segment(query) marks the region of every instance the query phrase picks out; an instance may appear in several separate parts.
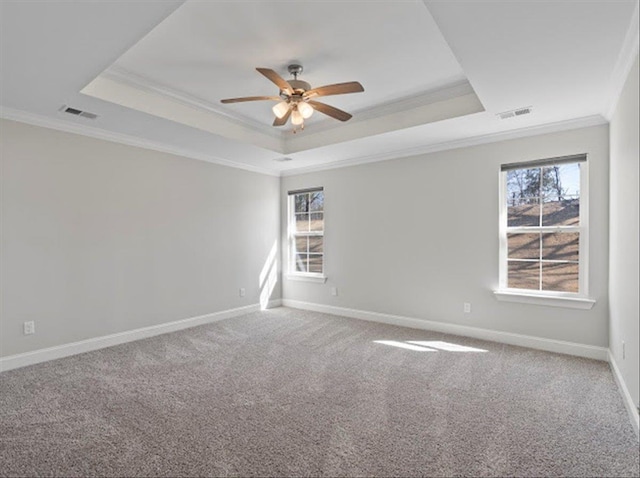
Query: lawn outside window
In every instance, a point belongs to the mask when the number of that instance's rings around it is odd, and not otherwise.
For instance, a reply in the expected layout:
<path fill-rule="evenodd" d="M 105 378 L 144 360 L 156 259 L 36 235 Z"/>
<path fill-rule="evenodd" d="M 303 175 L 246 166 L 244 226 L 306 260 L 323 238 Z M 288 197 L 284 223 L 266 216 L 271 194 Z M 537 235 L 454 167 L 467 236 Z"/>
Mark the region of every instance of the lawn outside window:
<path fill-rule="evenodd" d="M 527 162 L 502 165 L 500 175 L 500 287 L 494 294 L 500 300 L 579 308 L 591 308 L 594 301 L 588 298 L 588 171 L 586 154 L 577 155 Z"/>
<path fill-rule="evenodd" d="M 314 282 L 325 282 L 324 269 L 324 193 L 323 188 L 312 188 L 303 190 L 290 191 L 288 195 L 288 249 L 289 253 L 288 278 L 294 280 L 302 280 Z"/>

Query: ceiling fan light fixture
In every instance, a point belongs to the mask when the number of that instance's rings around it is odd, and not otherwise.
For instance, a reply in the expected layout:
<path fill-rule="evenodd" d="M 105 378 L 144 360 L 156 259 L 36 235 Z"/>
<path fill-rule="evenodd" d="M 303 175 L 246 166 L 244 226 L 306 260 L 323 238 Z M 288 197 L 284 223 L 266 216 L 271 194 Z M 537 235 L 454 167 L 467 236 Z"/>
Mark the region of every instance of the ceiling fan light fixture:
<path fill-rule="evenodd" d="M 311 117 L 314 111 L 313 107 L 307 103 L 305 102 L 301 102 L 297 104 L 297 109 L 301 116 L 305 119 L 307 119 Z"/>
<path fill-rule="evenodd" d="M 283 101 L 273 106 L 272 110 L 274 114 L 277 118 L 282 119 L 287 113 L 289 109 L 289 104 L 287 101 Z"/>
<path fill-rule="evenodd" d="M 291 120 L 292 124 L 296 126 L 301 125 L 303 124 L 304 120 L 303 116 L 301 114 L 298 110 L 298 108 L 295 108 L 292 112 L 291 116 Z"/>
<path fill-rule="evenodd" d="M 223 99 L 219 101 L 224 104 L 257 101 L 277 101 L 276 105 L 271 108 L 276 118 L 271 125 L 275 127 L 284 126 L 290 119 L 296 133 L 296 127 L 304 128 L 304 120 L 310 118 L 315 110 L 330 117 L 343 122 L 353 118 L 351 114 L 329 105 L 314 100 L 319 97 L 361 92 L 365 91 L 360 83 L 356 81 L 332 84 L 314 88 L 307 82 L 298 79 L 298 75 L 303 71 L 302 65 L 296 63 L 288 66 L 289 73 L 293 75 L 293 80 L 285 81 L 276 71 L 268 68 L 256 68 L 256 70 L 279 88 L 279 96 L 255 96 Z"/>

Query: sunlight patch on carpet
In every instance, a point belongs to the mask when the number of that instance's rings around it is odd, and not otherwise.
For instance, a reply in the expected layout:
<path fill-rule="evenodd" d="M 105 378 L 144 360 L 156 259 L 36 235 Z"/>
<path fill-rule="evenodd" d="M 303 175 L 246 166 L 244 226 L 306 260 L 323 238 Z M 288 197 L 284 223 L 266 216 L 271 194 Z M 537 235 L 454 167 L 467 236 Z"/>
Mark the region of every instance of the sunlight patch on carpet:
<path fill-rule="evenodd" d="M 453 352 L 467 352 L 484 353 L 488 350 L 441 341 L 409 341 L 379 340 L 375 340 L 374 343 L 392 346 L 409 350 L 425 352 L 425 351 L 432 352 L 440 351 Z"/>

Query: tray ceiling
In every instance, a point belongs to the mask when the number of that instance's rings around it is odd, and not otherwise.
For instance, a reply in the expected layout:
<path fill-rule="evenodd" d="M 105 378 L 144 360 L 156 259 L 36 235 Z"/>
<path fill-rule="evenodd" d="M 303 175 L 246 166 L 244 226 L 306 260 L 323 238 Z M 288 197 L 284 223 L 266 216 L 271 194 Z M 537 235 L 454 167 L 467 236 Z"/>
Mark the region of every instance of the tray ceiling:
<path fill-rule="evenodd" d="M 186 2 L 120 57 L 84 89 L 83 93 L 233 139 L 247 142 L 283 154 L 306 150 L 315 146 L 341 142 L 462 115 L 480 112 L 483 108 L 458 63 L 423 2 L 415 0 L 400 2 L 375 2 L 365 5 L 361 2 L 341 2 L 338 16 L 333 2 L 307 2 L 296 8 L 296 22 L 282 12 L 282 4 L 267 2 L 252 3 L 250 9 L 245 2 Z M 360 81 L 365 87 L 364 93 L 324 97 L 323 102 L 352 113 L 354 117 L 349 123 L 343 124 L 317 112 L 305 122 L 305 130 L 293 135 L 291 125 L 273 128 L 272 101 L 221 105 L 220 98 L 278 94 L 278 88 L 256 72 L 255 67 L 269 67 L 288 80 L 287 64 L 300 61 L 305 69 L 300 78 L 316 86 L 347 81 Z"/>
<path fill-rule="evenodd" d="M 430 1 L 278 1 L 208 2 L 172 0 L 137 2 L 94 1 L 90 2 L 0 2 L 0 102 L 1 116 L 271 174 L 287 174 L 385 159 L 511 137 L 604 123 L 638 50 L 638 0 L 554 2 Z M 286 78 L 286 65 L 295 59 L 306 67 L 302 78 L 315 86 L 346 81 L 361 81 L 365 93 L 324 98 L 326 102 L 355 115 L 347 124 L 314 113 L 303 132 L 293 135 L 290 127 L 272 128 L 271 103 L 221 105 L 220 98 L 275 94 L 275 87 L 253 69 L 259 66 L 275 69 Z M 507 120 L 499 120 L 498 113 L 531 105 L 533 113 Z M 62 104 L 98 115 L 96 120 L 61 113 Z M 293 161 L 280 162 L 284 154 Z"/>

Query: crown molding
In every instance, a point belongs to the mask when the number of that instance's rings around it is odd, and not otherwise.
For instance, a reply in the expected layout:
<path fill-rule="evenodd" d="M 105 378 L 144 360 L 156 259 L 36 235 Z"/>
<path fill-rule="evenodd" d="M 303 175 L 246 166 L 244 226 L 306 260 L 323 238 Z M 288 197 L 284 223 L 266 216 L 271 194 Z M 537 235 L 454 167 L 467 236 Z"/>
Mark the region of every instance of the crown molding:
<path fill-rule="evenodd" d="M 475 95 L 475 91 L 467 80 L 462 80 L 439 88 L 421 92 L 392 100 L 362 109 L 353 111 L 353 118 L 349 121 L 349 125 L 366 122 L 375 119 L 400 113 L 404 115 L 408 115 L 415 111 L 438 102 L 473 94 Z M 305 131 L 309 133 L 304 137 L 291 137 L 287 141 L 287 143 L 295 144 L 304 141 L 307 137 L 322 133 L 336 129 L 341 128 L 341 124 L 328 119 L 327 120 L 314 124 L 313 128 Z"/>
<path fill-rule="evenodd" d="M 216 104 L 173 88 L 166 86 L 119 66 L 111 66 L 99 76 L 136 89 L 168 98 L 184 105 L 204 111 L 210 114 L 215 114 L 241 128 L 247 128 L 255 132 L 261 133 L 281 141 L 285 144 L 298 144 L 304 141 L 307 137 L 322 133 L 341 129 L 343 125 L 328 118 L 314 124 L 312 129 L 308 129 L 305 138 L 293 136 L 284 131 L 275 129 L 270 125 L 266 125 L 246 116 L 232 113 Z M 404 115 L 434 103 L 475 93 L 469 82 L 465 79 L 444 86 L 410 95 L 394 100 L 389 100 L 377 105 L 354 111 L 350 124 L 359 123 L 399 113 Z"/>
<path fill-rule="evenodd" d="M 308 150 L 312 150 L 340 143 L 367 138 L 410 128 L 425 126 L 436 122 L 458 118 L 485 112 L 484 107 L 474 92 L 463 96 L 456 96 L 448 99 L 428 103 L 419 107 L 368 119 L 368 120 L 350 122 L 337 129 L 315 132 L 299 136 L 295 141 L 288 141 L 285 145 L 285 154 L 293 154 Z"/>
<path fill-rule="evenodd" d="M 426 154 L 539 135 L 607 124 L 607 120 L 599 115 L 595 115 L 504 132 L 494 133 L 458 140 L 385 153 L 363 156 L 312 166 L 276 171 L 244 164 L 171 146 L 165 144 L 75 123 L 2 106 L 0 110 L 0 118 L 94 138 L 204 161 L 220 165 L 271 176 L 290 176 L 359 165 Z"/>
<path fill-rule="evenodd" d="M 253 132 L 258 132 L 277 139 L 281 139 L 283 135 L 279 130 L 275 130 L 270 125 L 268 126 L 242 115 L 235 115 L 213 103 L 203 99 L 180 91 L 153 81 L 138 74 L 117 66 L 112 66 L 103 72 L 100 76 L 113 80 L 149 93 L 152 93 L 167 97 L 184 105 L 198 109 L 203 111 L 221 116 L 226 120 L 240 127 L 249 129 Z"/>
<path fill-rule="evenodd" d="M 419 93 L 403 97 L 396 100 L 391 100 L 372 107 L 357 111 L 358 120 L 365 120 L 377 117 L 398 113 L 405 113 L 409 110 L 418 108 L 429 105 L 433 103 L 471 94 L 476 94 L 468 80 L 462 80 L 451 84 Z"/>
<path fill-rule="evenodd" d="M 610 79 L 606 94 L 603 116 L 608 120 L 612 118 L 628 76 L 639 52 L 640 41 L 639 28 L 640 30 L 639 13 L 639 2 L 636 1 L 630 24 L 628 29 Z"/>
<path fill-rule="evenodd" d="M 0 118 L 16 121 L 28 124 L 80 135 L 141 148 L 203 161 L 219 165 L 271 176 L 280 176 L 279 172 L 228 160 L 218 157 L 204 154 L 173 146 L 120 133 L 113 132 L 90 126 L 80 124 L 58 118 L 53 118 L 3 106 L 0 106 Z"/>
<path fill-rule="evenodd" d="M 402 150 L 347 159 L 324 164 L 305 167 L 288 169 L 281 172 L 283 177 L 359 165 L 432 153 L 509 140 L 594 126 L 608 124 L 607 120 L 598 114 L 590 116 L 523 128 L 504 132 L 493 133 L 457 140 Z"/>
<path fill-rule="evenodd" d="M 423 107 L 442 101 L 448 100 L 466 95 L 475 94 L 475 92 L 467 80 L 463 80 L 458 82 L 436 89 L 403 97 L 396 100 L 392 100 L 379 104 L 375 106 L 355 111 L 351 123 L 356 123 L 368 121 L 374 119 L 399 113 L 408 114 L 413 110 L 417 110 Z M 337 127 L 333 123 L 329 124 L 324 123 L 319 126 L 321 127 L 313 129 L 313 134 L 320 133 Z"/>

